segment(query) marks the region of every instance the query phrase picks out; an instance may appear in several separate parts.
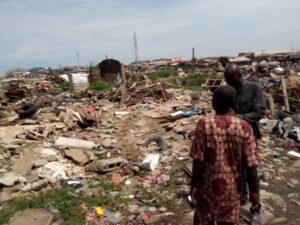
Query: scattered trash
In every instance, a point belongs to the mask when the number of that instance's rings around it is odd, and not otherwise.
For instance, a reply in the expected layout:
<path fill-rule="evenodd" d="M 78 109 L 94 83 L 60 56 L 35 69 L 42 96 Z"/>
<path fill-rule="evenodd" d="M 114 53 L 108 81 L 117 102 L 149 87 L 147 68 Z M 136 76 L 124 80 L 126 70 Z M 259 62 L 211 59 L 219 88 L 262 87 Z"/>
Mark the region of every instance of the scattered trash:
<path fill-rule="evenodd" d="M 150 171 L 154 171 L 158 166 L 160 157 L 160 154 L 156 153 L 158 154 L 149 154 L 145 157 L 143 161 L 140 165 L 140 168 L 143 169 Z"/>
<path fill-rule="evenodd" d="M 170 176 L 165 174 L 162 174 L 158 172 L 156 172 L 154 173 L 149 176 L 148 177 L 149 181 L 153 184 L 163 184 L 169 181 L 170 180 Z"/>

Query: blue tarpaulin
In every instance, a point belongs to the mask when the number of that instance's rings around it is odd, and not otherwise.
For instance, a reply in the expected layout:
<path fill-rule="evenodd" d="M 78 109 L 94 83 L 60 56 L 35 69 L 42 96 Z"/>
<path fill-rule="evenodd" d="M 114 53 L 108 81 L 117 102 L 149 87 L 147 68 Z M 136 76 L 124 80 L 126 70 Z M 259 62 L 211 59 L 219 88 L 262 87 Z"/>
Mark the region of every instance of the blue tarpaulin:
<path fill-rule="evenodd" d="M 29 71 L 34 72 L 39 71 L 43 71 L 47 70 L 43 67 L 39 66 L 34 66 L 36 67 L 32 67 Z"/>

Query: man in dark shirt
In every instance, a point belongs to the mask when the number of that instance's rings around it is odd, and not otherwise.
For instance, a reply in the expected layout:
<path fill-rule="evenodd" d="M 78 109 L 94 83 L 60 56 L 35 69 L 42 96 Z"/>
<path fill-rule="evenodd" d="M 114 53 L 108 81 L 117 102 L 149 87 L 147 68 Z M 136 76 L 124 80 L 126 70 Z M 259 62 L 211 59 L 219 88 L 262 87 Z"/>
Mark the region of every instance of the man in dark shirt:
<path fill-rule="evenodd" d="M 253 130 L 253 133 L 256 139 L 261 139 L 261 134 L 259 128 L 259 120 L 263 118 L 265 114 L 266 107 L 261 86 L 254 82 L 244 80 L 242 76 L 241 72 L 238 66 L 234 64 L 229 64 L 226 68 L 224 74 L 225 79 L 228 85 L 234 87 L 236 91 L 235 108 L 236 115 L 237 117 L 246 121 L 250 124 Z M 244 176 L 242 186 L 242 195 L 241 204 L 243 205 L 248 202 L 248 192 L 246 174 L 244 171 Z"/>
<path fill-rule="evenodd" d="M 261 134 L 259 128 L 259 120 L 263 118 L 265 114 L 266 107 L 261 86 L 254 82 L 243 80 L 241 72 L 238 66 L 234 64 L 229 64 L 226 68 L 224 74 L 225 79 L 227 84 L 235 88 L 236 92 L 236 99 L 235 108 L 236 116 L 250 123 L 252 127 L 254 135 L 257 139 L 261 139 Z"/>

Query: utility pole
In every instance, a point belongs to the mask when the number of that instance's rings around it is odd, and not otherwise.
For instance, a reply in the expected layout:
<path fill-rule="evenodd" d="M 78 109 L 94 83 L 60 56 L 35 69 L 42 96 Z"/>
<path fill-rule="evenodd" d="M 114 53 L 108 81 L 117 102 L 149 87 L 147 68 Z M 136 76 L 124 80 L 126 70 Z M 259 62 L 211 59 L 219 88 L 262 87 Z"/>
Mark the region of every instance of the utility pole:
<path fill-rule="evenodd" d="M 133 36 L 134 43 L 135 57 L 135 62 L 137 63 L 139 59 L 138 58 L 138 54 L 137 39 L 136 33 L 134 30 L 134 38 Z"/>
<path fill-rule="evenodd" d="M 77 60 L 77 64 L 78 66 L 80 62 L 79 59 L 79 52 L 76 53 Z"/>

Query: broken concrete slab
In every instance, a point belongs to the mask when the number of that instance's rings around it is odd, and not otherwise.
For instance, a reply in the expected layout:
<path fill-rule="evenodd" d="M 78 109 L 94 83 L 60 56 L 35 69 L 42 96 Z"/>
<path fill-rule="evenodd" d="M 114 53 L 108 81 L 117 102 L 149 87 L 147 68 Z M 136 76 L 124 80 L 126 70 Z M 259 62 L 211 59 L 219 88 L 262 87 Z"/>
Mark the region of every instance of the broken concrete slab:
<path fill-rule="evenodd" d="M 18 174 L 11 172 L 4 174 L 4 176 L 0 177 L 0 184 L 4 184 L 2 185 L 10 187 L 11 186 L 12 186 L 17 183 L 19 182 L 24 183 L 22 182 L 26 182 L 26 178 L 23 177 Z"/>
<path fill-rule="evenodd" d="M 85 150 L 77 149 L 66 149 L 68 150 L 64 150 L 66 157 L 71 158 L 73 161 L 81 166 L 83 166 L 87 164 L 90 160 L 90 159 L 86 151 Z"/>
<path fill-rule="evenodd" d="M 20 174 L 25 175 L 29 175 L 31 172 L 32 167 L 34 163 L 34 155 L 32 151 L 28 149 L 27 148 L 24 152 L 24 155 L 22 156 L 18 159 L 17 160 L 12 168 L 13 171 Z"/>
<path fill-rule="evenodd" d="M 55 145 L 60 146 L 66 147 L 81 148 L 91 149 L 97 146 L 96 145 L 93 141 L 87 141 L 73 138 L 59 137 L 58 138 L 55 143 Z"/>
<path fill-rule="evenodd" d="M 50 183 L 55 184 L 56 182 L 68 179 L 64 167 L 64 165 L 58 162 L 48 162 L 47 164 L 37 170 L 40 177 L 42 177 L 48 180 Z"/>
<path fill-rule="evenodd" d="M 22 191 L 27 192 L 32 190 L 37 191 L 47 186 L 48 182 L 46 179 L 45 179 L 32 183 L 25 185 L 22 189 Z"/>
<path fill-rule="evenodd" d="M 39 129 L 44 129 L 48 126 L 46 125 L 25 125 L 23 126 L 17 125 L 15 126 L 10 126 L 0 127 L 0 140 L 10 139 L 14 139 L 15 138 L 19 135 L 24 133 L 27 131 L 33 131 Z"/>
<path fill-rule="evenodd" d="M 40 150 L 42 158 L 46 159 L 48 161 L 56 161 L 57 159 L 57 157 L 58 153 L 54 150 L 50 148 L 44 148 L 40 149 Z"/>
<path fill-rule="evenodd" d="M 13 199 L 12 195 L 10 193 L 2 191 L 0 194 L 0 203 L 2 203 L 10 200 Z"/>
<path fill-rule="evenodd" d="M 11 218 L 8 224 L 9 225 L 50 225 L 52 224 L 54 220 L 54 216 L 49 212 L 45 209 L 24 209 L 26 210 L 17 213 Z"/>
<path fill-rule="evenodd" d="M 86 171 L 91 172 L 97 172 L 104 173 L 108 172 L 125 167 L 129 165 L 129 163 L 127 160 L 120 157 L 118 158 L 114 158 L 110 159 L 100 160 L 95 161 L 86 167 Z"/>

